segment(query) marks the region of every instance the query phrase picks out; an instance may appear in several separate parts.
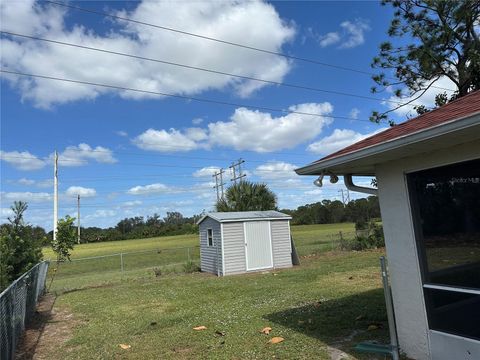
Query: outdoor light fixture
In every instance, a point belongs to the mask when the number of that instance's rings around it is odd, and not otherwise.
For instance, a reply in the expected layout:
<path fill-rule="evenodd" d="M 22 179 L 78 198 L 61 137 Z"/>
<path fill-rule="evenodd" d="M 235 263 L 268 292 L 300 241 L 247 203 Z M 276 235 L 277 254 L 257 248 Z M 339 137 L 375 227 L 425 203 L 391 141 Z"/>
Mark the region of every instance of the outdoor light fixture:
<path fill-rule="evenodd" d="M 339 179 L 337 175 L 333 174 L 331 174 L 330 177 L 330 183 L 334 184 L 338 182 Z"/>
<path fill-rule="evenodd" d="M 323 181 L 322 183 L 324 175 L 323 174 L 319 176 L 313 183 L 314 185 L 318 187 L 322 187 L 323 185 Z"/>

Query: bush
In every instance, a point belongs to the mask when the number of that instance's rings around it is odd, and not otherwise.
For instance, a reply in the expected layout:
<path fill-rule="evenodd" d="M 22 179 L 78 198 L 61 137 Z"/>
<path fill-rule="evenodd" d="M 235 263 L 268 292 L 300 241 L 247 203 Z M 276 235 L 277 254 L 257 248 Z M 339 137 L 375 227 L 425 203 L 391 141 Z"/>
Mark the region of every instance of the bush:
<path fill-rule="evenodd" d="M 183 266 L 183 271 L 186 273 L 190 273 L 199 272 L 200 270 L 200 268 L 197 263 L 191 260 L 188 260 Z"/>
<path fill-rule="evenodd" d="M 383 231 L 383 226 L 373 223 L 369 223 L 369 235 L 364 236 L 358 235 L 352 240 L 346 240 L 342 239 L 340 242 L 340 249 L 347 251 L 359 251 L 369 249 L 373 249 L 383 247 L 385 246 L 385 243 Z"/>

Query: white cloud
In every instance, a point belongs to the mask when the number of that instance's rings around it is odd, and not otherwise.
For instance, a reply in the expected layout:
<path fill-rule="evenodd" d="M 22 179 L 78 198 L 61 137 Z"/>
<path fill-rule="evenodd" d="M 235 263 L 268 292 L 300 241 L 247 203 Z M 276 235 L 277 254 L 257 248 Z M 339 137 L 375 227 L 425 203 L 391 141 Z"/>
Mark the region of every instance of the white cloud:
<path fill-rule="evenodd" d="M 66 190 L 65 194 L 68 196 L 75 196 L 79 195 L 83 198 L 96 196 L 96 190 L 92 188 L 87 188 L 79 186 L 71 186 Z"/>
<path fill-rule="evenodd" d="M 192 120 L 192 124 L 197 125 L 201 124 L 204 120 L 201 118 L 195 118 Z"/>
<path fill-rule="evenodd" d="M 260 165 L 255 169 L 254 174 L 265 180 L 289 179 L 293 178 L 298 177 L 294 171 L 298 166 L 289 163 L 283 162 L 278 161 L 278 162 L 273 161 L 265 164 Z"/>
<path fill-rule="evenodd" d="M 353 21 L 346 21 L 342 22 L 340 26 L 341 26 L 344 31 L 346 35 L 345 40 L 340 46 L 340 48 L 351 48 L 359 46 L 365 42 L 364 35 L 365 32 L 370 30 L 370 27 L 366 21 L 361 19 L 357 19 Z"/>
<path fill-rule="evenodd" d="M 238 108 L 227 123 L 221 121 L 208 124 L 209 132 L 209 140 L 212 145 L 216 145 L 233 148 L 237 150 L 251 150 L 262 153 L 292 148 L 301 143 L 312 139 L 319 134 L 320 134 L 324 126 L 332 122 L 331 118 L 323 116 L 312 116 L 293 113 L 283 116 L 275 118 L 271 114 L 242 108 Z M 291 106 L 288 110 L 293 111 L 326 115 L 330 114 L 333 110 L 333 106 L 329 102 L 323 103 L 309 103 Z"/>
<path fill-rule="evenodd" d="M 2 203 L 8 202 L 19 201 L 24 201 L 28 203 L 36 203 L 41 202 L 52 201 L 53 197 L 52 194 L 43 192 L 0 192 L 0 198 Z"/>
<path fill-rule="evenodd" d="M 40 188 L 44 188 L 53 186 L 53 180 L 49 179 L 40 180 L 36 180 L 25 178 L 20 178 L 22 179 L 8 181 L 10 182 L 18 185 L 27 186 L 35 186 Z"/>
<path fill-rule="evenodd" d="M 335 129 L 332 134 L 317 141 L 311 144 L 307 148 L 307 150 L 313 153 L 327 155 L 366 138 L 382 131 L 387 128 L 380 128 L 373 132 L 365 134 L 362 134 L 350 129 Z"/>
<path fill-rule="evenodd" d="M 341 39 L 341 37 L 339 33 L 335 32 L 329 32 L 329 33 L 319 36 L 319 43 L 321 47 L 325 47 L 338 43 Z"/>
<path fill-rule="evenodd" d="M 353 119 L 358 119 L 358 114 L 359 116 L 360 110 L 357 108 L 352 108 L 349 114 L 349 116 Z"/>
<path fill-rule="evenodd" d="M 93 148 L 89 145 L 84 143 L 82 143 L 77 146 L 68 146 L 63 152 L 59 154 L 59 158 L 58 162 L 60 166 L 70 167 L 87 165 L 90 159 L 91 160 L 101 163 L 111 164 L 117 162 L 117 159 L 113 156 L 113 152 L 110 149 L 100 146 Z M 53 159 L 53 155 L 52 153 L 48 159 Z"/>
<path fill-rule="evenodd" d="M 132 140 L 135 145 L 144 150 L 151 150 L 163 152 L 190 151 L 206 146 L 206 144 L 200 142 L 206 135 L 204 130 L 196 128 L 187 129 L 185 133 L 172 128 L 168 130 L 161 130 L 149 129 Z"/>
<path fill-rule="evenodd" d="M 205 167 L 194 172 L 193 175 L 195 177 L 211 177 L 217 172 L 221 169 L 220 168 L 215 166 L 207 166 L 209 167 Z"/>
<path fill-rule="evenodd" d="M 142 205 L 142 201 L 138 200 L 133 200 L 135 201 L 127 201 L 125 202 L 120 206 L 125 207 L 133 207 L 137 206 Z"/>
<path fill-rule="evenodd" d="M 441 90 L 437 88 L 431 87 L 425 92 L 425 94 L 418 99 L 414 100 L 412 104 L 417 105 L 423 105 L 431 110 L 435 105 L 435 96 L 440 93 L 446 92 L 449 98 L 453 93 L 453 91 L 447 90 Z M 411 117 L 417 116 L 417 114 L 413 107 L 413 106 L 408 105 L 397 109 L 392 112 L 397 115 L 402 117 L 406 116 Z M 434 86 L 443 88 L 444 89 L 455 89 L 456 85 L 447 77 L 442 77 L 436 82 L 435 82 Z M 401 98 L 399 98 L 393 95 L 388 99 L 389 101 L 400 102 L 406 103 L 414 99 L 418 94 L 416 96 Z M 395 109 L 398 105 L 394 103 L 390 102 L 384 102 L 383 104 L 391 109 Z"/>
<path fill-rule="evenodd" d="M 188 151 L 199 149 L 207 149 L 213 146 L 229 147 L 238 150 L 251 150 L 262 153 L 292 148 L 299 144 L 312 139 L 321 133 L 324 126 L 332 123 L 332 118 L 327 116 L 333 112 L 333 107 L 330 103 L 308 103 L 290 106 L 289 111 L 297 112 L 278 117 L 274 117 L 269 113 L 241 108 L 237 108 L 229 121 L 220 121 L 208 124 L 206 129 L 196 127 L 179 130 L 172 128 L 168 130 L 149 129 L 132 140 L 135 145 L 144 150 L 153 150 L 163 152 Z M 308 114 L 319 114 L 318 116 L 306 115 Z"/>
<path fill-rule="evenodd" d="M 291 68 L 290 60 L 270 54 L 250 51 L 240 48 L 157 29 L 119 20 L 109 20 L 115 22 L 107 34 L 99 34 L 84 25 L 66 25 L 67 11 L 60 7 L 31 0 L 1 2 L 2 29 L 92 47 L 100 48 L 180 63 L 280 82 Z M 130 58 L 13 37 L 1 38 L 2 58 L 1 68 L 28 73 L 49 75 L 168 93 L 186 95 L 197 94 L 207 90 L 232 88 L 239 96 L 246 96 L 268 84 L 172 66 L 155 62 L 134 60 Z M 275 52 L 281 52 L 284 44 L 292 40 L 295 34 L 295 26 L 282 20 L 272 5 L 261 1 L 240 2 L 236 1 L 190 2 L 178 2 L 142 1 L 129 11 L 120 11 L 118 15 L 138 21 L 162 25 L 229 41 L 241 43 Z M 108 93 L 113 93 L 125 98 L 140 99 L 161 97 L 154 95 L 40 79 L 2 75 L 21 93 L 22 99 L 31 100 L 36 106 L 44 108 L 79 100 L 89 100 Z"/>
<path fill-rule="evenodd" d="M 344 21 L 340 24 L 341 30 L 334 32 L 330 32 L 324 35 L 314 35 L 322 48 L 337 44 L 339 49 L 344 49 L 357 47 L 365 42 L 365 32 L 371 29 L 367 21 L 362 19 L 356 19 L 353 21 Z"/>
<path fill-rule="evenodd" d="M 27 151 L 20 152 L 14 151 L 9 152 L 0 150 L 0 159 L 10 164 L 15 168 L 19 170 L 26 171 L 37 170 L 43 168 L 47 163 L 42 159 L 41 159 Z"/>
<path fill-rule="evenodd" d="M 125 131 L 121 130 L 117 131 L 116 130 L 116 134 L 119 136 L 123 137 L 127 137 L 128 135 L 129 134 Z"/>
<path fill-rule="evenodd" d="M 146 195 L 162 193 L 167 193 L 172 192 L 172 189 L 168 186 L 164 184 L 158 183 L 154 183 L 156 184 L 152 184 L 143 186 L 137 186 L 133 187 L 127 191 L 128 194 L 133 195 Z"/>

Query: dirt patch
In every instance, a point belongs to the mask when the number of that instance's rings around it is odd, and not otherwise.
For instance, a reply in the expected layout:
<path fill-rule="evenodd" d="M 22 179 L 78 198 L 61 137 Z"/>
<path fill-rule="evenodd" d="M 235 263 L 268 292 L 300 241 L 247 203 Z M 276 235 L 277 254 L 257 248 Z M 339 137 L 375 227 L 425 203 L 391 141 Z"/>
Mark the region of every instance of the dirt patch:
<path fill-rule="evenodd" d="M 28 360 L 33 359 L 37 360 L 52 359 L 52 355 L 57 348 L 72 337 L 73 329 L 78 323 L 70 312 L 64 309 L 59 309 L 54 306 L 56 298 L 53 294 L 48 294 L 42 298 L 38 305 L 34 318 L 27 327 L 25 332 L 21 339 L 15 355 L 16 360 Z"/>

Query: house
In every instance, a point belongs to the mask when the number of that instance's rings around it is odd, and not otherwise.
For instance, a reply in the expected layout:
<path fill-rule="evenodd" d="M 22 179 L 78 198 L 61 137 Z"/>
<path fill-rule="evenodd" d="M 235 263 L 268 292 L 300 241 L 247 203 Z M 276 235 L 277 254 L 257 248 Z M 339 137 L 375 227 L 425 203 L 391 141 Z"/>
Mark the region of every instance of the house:
<path fill-rule="evenodd" d="M 290 232 L 290 216 L 276 211 L 248 211 L 246 212 L 212 212 L 205 215 L 199 220 L 201 271 L 213 273 L 220 276 L 280 268 L 292 267 L 292 244 Z"/>
<path fill-rule="evenodd" d="M 378 193 L 384 229 L 394 309 L 400 350 L 412 359 L 459 360 L 469 360 L 480 359 L 480 91 L 476 91 L 437 109 L 410 120 L 356 143 L 297 170 L 297 174 L 319 176 L 315 183 L 321 185 L 322 176 L 343 176 L 346 187 L 351 190 L 374 194 Z M 355 186 L 353 176 L 376 176 L 377 188 Z"/>

